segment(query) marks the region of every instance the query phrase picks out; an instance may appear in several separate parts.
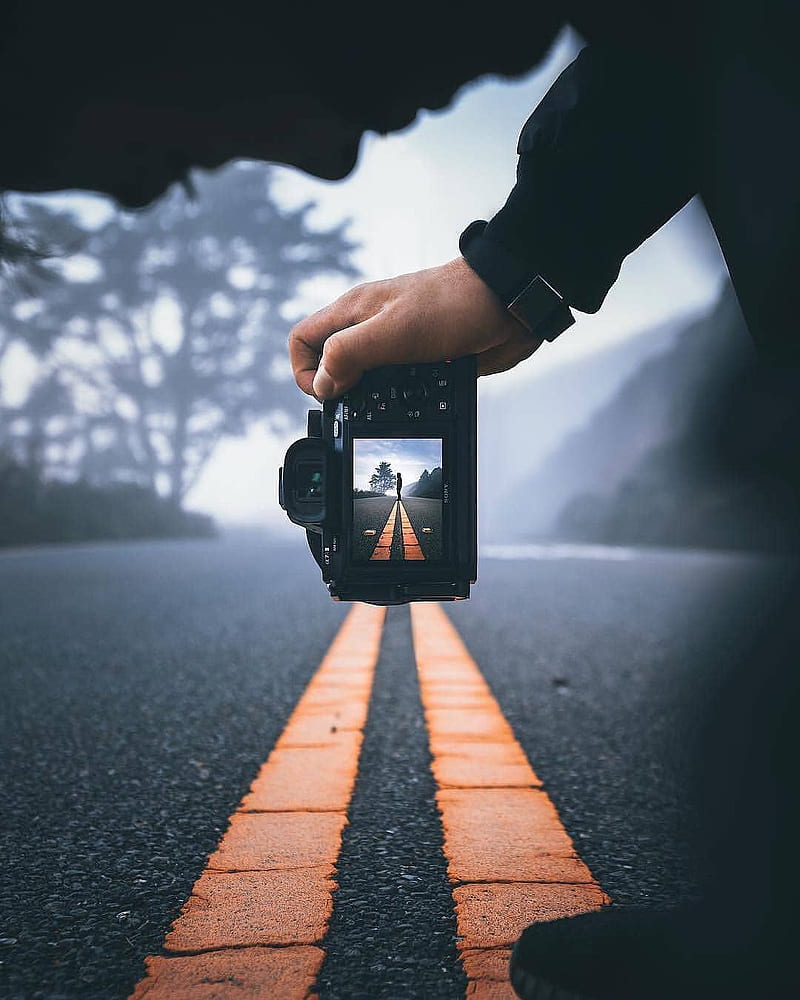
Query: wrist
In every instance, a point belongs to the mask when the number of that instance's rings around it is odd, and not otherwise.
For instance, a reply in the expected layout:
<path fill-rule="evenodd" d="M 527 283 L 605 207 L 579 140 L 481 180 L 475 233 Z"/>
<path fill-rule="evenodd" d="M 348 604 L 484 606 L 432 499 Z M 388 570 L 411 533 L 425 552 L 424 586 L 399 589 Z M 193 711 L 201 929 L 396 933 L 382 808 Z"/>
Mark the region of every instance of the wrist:
<path fill-rule="evenodd" d="M 461 234 L 459 246 L 462 256 L 469 266 L 497 296 L 505 308 L 534 338 L 552 341 L 576 321 L 560 292 L 540 273 L 531 270 L 530 265 L 522 261 L 501 244 L 485 236 L 486 221 L 478 220 L 469 225 Z"/>

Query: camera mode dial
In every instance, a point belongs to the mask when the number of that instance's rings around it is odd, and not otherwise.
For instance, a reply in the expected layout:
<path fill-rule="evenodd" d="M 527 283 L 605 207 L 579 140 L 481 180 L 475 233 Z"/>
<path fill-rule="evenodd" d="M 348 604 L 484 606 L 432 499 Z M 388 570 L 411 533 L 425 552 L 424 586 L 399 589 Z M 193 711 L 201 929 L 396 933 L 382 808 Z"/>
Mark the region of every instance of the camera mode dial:
<path fill-rule="evenodd" d="M 426 399 L 428 395 L 427 388 L 423 382 L 410 382 L 405 385 L 402 390 L 403 399 L 409 403 L 423 403 Z"/>

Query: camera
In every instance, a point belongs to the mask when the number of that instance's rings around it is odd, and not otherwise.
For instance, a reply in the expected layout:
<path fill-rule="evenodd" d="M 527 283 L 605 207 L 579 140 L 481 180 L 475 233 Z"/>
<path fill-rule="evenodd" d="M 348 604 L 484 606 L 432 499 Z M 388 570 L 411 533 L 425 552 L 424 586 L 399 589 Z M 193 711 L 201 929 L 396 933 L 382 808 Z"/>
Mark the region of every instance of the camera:
<path fill-rule="evenodd" d="M 306 529 L 308 544 L 333 599 L 392 606 L 417 601 L 448 601 L 468 598 L 477 574 L 477 360 L 471 356 L 437 363 L 384 366 L 365 373 L 360 382 L 339 399 L 324 402 L 322 409 L 309 409 L 307 437 L 294 442 L 287 451 L 279 476 L 279 502 L 292 522 Z"/>

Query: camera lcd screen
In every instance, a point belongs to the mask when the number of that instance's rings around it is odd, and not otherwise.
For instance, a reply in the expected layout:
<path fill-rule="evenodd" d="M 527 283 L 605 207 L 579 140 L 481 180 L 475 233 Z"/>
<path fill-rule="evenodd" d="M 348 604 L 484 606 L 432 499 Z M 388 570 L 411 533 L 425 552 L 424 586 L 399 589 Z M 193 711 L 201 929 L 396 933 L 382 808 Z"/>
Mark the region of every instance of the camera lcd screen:
<path fill-rule="evenodd" d="M 353 442 L 353 493 L 352 556 L 355 561 L 367 563 L 396 562 L 421 562 L 443 559 L 443 495 L 442 440 L 435 438 L 405 438 L 379 439 L 355 438 Z"/>

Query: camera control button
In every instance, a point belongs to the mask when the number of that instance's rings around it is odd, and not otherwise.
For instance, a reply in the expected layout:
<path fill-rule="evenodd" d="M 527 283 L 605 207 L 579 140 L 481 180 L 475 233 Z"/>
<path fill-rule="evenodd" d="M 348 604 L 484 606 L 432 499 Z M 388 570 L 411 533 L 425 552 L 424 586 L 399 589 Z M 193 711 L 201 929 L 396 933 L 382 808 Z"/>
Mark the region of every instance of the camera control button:
<path fill-rule="evenodd" d="M 449 401 L 445 399 L 439 399 L 437 406 L 437 412 L 440 414 L 446 414 L 451 412 L 451 405 Z"/>
<path fill-rule="evenodd" d="M 333 430 L 333 438 L 340 438 L 341 428 L 340 422 L 338 419 L 334 419 L 332 428 Z"/>
<path fill-rule="evenodd" d="M 416 383 L 409 383 L 403 387 L 403 397 L 406 401 L 413 402 L 423 402 L 427 396 L 427 388 L 422 382 Z"/>
<path fill-rule="evenodd" d="M 422 411 L 418 409 L 408 409 L 407 414 L 409 420 L 417 420 L 421 419 L 422 415 Z"/>
<path fill-rule="evenodd" d="M 323 435 L 323 411 L 319 409 L 310 409 L 307 414 L 307 436 L 310 438 L 321 438 Z"/>
<path fill-rule="evenodd" d="M 364 407 L 366 403 L 366 396 L 364 392 L 359 390 L 355 390 L 347 393 L 347 399 L 351 408 L 351 411 L 361 411 Z"/>

